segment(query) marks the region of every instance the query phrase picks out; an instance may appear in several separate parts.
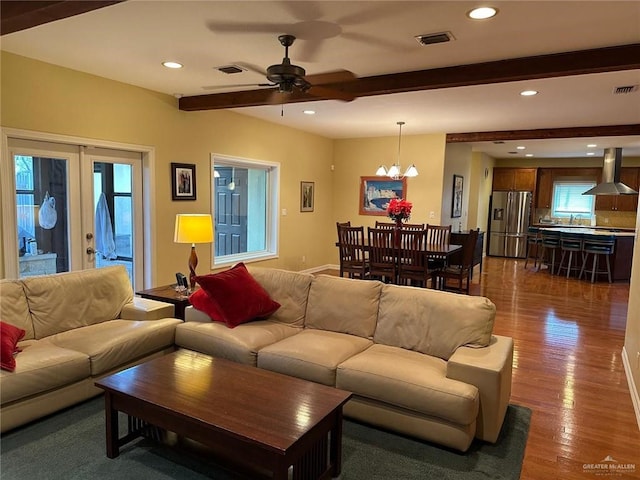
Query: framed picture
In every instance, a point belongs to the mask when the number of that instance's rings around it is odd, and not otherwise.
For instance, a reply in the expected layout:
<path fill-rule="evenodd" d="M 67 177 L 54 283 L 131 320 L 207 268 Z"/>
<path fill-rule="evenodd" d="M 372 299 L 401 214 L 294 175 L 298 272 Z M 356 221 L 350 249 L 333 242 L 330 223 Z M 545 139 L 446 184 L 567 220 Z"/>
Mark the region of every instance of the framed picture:
<path fill-rule="evenodd" d="M 314 182 L 309 182 L 302 181 L 300 184 L 300 212 L 314 212 Z"/>
<path fill-rule="evenodd" d="M 452 205 L 452 209 L 451 218 L 457 218 L 462 216 L 463 192 L 463 176 L 457 175 L 453 175 L 453 186 Z"/>
<path fill-rule="evenodd" d="M 172 200 L 196 200 L 196 168 L 195 164 L 171 163 L 172 195 Z"/>
<path fill-rule="evenodd" d="M 386 208 L 391 198 L 406 199 L 407 189 L 407 184 L 405 178 L 397 180 L 378 176 L 368 176 L 366 177 L 360 177 L 360 187 L 359 210 L 359 215 L 366 215 L 387 216 Z"/>

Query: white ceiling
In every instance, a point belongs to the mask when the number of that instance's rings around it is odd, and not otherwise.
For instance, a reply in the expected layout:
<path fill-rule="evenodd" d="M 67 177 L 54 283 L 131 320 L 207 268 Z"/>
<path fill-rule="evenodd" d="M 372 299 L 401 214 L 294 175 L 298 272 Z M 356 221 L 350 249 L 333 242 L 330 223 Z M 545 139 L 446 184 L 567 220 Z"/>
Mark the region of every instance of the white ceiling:
<path fill-rule="evenodd" d="M 256 72 L 281 61 L 285 51 L 276 38 L 285 32 L 299 37 L 290 49 L 291 62 L 303 67 L 311 74 L 347 69 L 360 77 L 635 43 L 640 43 L 640 1 L 491 1 L 500 11 L 495 18 L 479 22 L 470 20 L 464 14 L 479 3 L 472 1 L 296 1 L 129 1 L 3 36 L 0 45 L 3 50 L 168 94 L 189 96 L 237 90 L 229 85 L 263 83 L 266 79 Z M 640 84 L 640 70 L 615 72 L 357 98 L 352 102 L 327 101 L 241 108 L 237 112 L 333 138 L 398 135 L 397 121 L 404 121 L 403 135 L 427 133 L 455 133 L 640 124 L 640 92 L 614 96 L 614 87 Z M 599 156 L 606 147 L 623 147 L 624 156 L 640 156 L 640 136 L 512 142 L 500 146 L 488 141 L 473 144 L 474 150 L 485 152 L 497 158 L 514 158 L 531 152 L 536 157 L 580 157 L 587 154 L 586 143 L 596 143 Z M 418 44 L 415 35 L 450 31 L 456 40 L 426 47 Z M 231 64 L 248 67 L 247 71 L 232 75 L 222 74 L 215 67 Z M 167 59 L 185 64 L 181 70 L 168 70 L 160 64 Z M 522 89 L 537 89 L 540 95 L 524 98 L 518 94 Z M 516 145 L 523 145 L 528 148 L 512 155 Z M 316 110 L 315 116 L 303 115 L 305 109 Z"/>

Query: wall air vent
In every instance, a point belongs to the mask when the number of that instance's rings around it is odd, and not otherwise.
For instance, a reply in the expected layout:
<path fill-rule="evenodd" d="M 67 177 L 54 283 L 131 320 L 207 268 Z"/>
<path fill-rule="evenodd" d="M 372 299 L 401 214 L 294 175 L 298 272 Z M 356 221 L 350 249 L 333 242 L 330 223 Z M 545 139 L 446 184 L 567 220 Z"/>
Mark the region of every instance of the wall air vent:
<path fill-rule="evenodd" d="M 247 70 L 245 68 L 235 65 L 224 65 L 226 66 L 215 67 L 217 70 L 226 74 L 235 74 L 240 73 Z"/>
<path fill-rule="evenodd" d="M 433 44 L 440 43 L 448 42 L 455 39 L 451 32 L 443 32 L 431 34 L 419 35 L 414 37 L 421 45 L 425 46 Z"/>
<path fill-rule="evenodd" d="M 627 94 L 632 93 L 637 91 L 639 87 L 638 85 L 632 85 L 628 86 L 623 86 L 615 87 L 613 91 L 613 94 Z"/>

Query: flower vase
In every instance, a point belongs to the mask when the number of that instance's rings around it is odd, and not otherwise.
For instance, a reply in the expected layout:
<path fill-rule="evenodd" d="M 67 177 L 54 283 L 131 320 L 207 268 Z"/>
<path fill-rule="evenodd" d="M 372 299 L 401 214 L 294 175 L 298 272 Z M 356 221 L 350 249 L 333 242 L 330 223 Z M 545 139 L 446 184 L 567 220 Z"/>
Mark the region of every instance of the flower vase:
<path fill-rule="evenodd" d="M 401 232 L 403 224 L 403 220 L 399 218 L 395 218 L 394 239 L 394 245 L 395 249 L 400 247 L 401 239 Z"/>

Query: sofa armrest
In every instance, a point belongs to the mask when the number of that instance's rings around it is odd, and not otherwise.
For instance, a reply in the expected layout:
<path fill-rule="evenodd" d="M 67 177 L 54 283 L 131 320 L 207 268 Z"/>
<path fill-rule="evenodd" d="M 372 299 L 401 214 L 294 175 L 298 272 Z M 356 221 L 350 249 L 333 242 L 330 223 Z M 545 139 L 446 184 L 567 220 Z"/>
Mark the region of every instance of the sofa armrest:
<path fill-rule="evenodd" d="M 447 378 L 453 379 L 474 385 L 478 388 L 480 397 L 480 405 L 477 423 L 476 437 L 494 443 L 498 438 L 510 398 L 511 390 L 513 354 L 513 338 L 493 335 L 490 344 L 486 347 L 479 348 L 461 347 L 456 350 L 447 363 Z"/>
<path fill-rule="evenodd" d="M 209 323 L 213 320 L 205 313 L 197 309 L 192 306 L 187 306 L 185 309 L 185 322 L 196 322 Z"/>
<path fill-rule="evenodd" d="M 173 304 L 139 297 L 133 297 L 132 302 L 124 305 L 120 314 L 120 319 L 144 321 L 145 320 L 155 320 L 170 317 L 175 317 L 175 308 Z"/>

